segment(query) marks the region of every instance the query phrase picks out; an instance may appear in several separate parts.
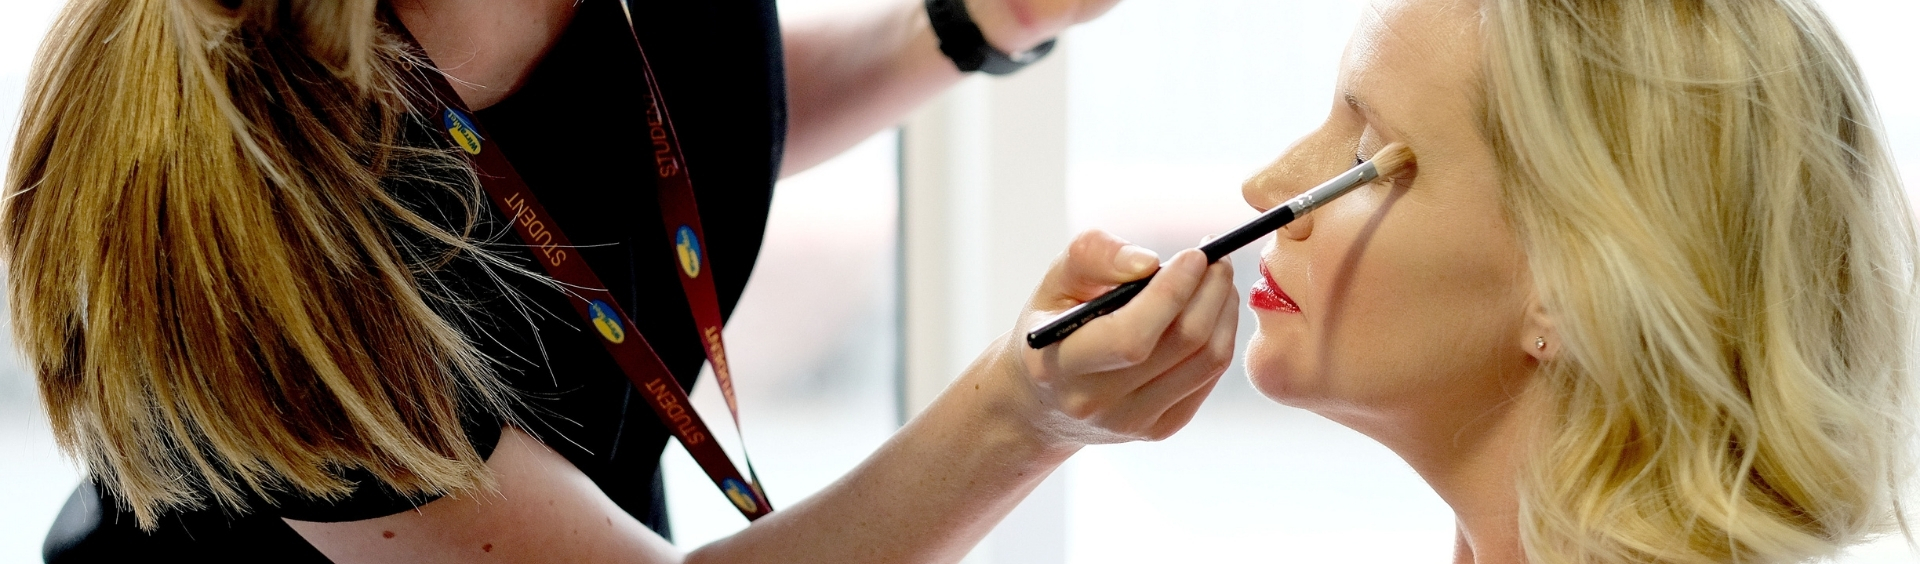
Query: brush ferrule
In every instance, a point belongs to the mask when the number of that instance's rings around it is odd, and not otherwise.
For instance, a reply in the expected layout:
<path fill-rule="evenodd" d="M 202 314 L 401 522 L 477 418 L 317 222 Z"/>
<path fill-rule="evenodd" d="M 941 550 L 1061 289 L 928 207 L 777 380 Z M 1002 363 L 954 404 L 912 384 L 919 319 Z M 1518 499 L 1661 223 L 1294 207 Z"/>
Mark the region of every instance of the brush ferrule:
<path fill-rule="evenodd" d="M 1282 204 L 1293 212 L 1293 216 L 1297 218 L 1354 188 L 1372 181 L 1378 178 L 1377 166 L 1369 162 L 1355 167 L 1320 185 L 1306 191 Z"/>

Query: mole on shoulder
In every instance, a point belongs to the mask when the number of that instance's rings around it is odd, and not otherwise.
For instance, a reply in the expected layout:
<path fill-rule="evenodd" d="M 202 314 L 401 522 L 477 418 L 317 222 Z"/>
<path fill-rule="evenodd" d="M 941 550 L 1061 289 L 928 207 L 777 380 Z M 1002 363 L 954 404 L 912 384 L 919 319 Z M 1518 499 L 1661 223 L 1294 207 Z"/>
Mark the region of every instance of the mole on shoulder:
<path fill-rule="evenodd" d="M 483 544 L 482 549 L 485 552 L 489 552 L 493 549 L 493 545 L 489 543 L 487 544 Z"/>
<path fill-rule="evenodd" d="M 382 536 L 386 538 L 390 539 L 395 537 L 395 533 L 392 531 L 383 531 Z"/>

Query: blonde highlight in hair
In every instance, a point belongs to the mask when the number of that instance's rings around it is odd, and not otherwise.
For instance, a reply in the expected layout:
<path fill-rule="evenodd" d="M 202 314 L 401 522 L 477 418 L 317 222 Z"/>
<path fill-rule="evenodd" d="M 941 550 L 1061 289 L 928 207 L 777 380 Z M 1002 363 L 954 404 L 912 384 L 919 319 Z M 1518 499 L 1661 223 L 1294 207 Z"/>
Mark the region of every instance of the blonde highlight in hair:
<path fill-rule="evenodd" d="M 440 313 L 447 303 L 431 291 L 431 258 L 396 238 L 396 230 L 414 229 L 447 252 L 479 253 L 464 233 L 438 228 L 387 192 L 394 177 L 469 173 L 445 151 L 398 142 L 412 100 L 403 77 L 417 63 L 379 17 L 377 0 L 73 0 L 62 12 L 35 65 L 10 171 L 0 233 L 16 340 L 36 375 L 58 442 L 149 529 L 165 511 L 203 507 L 209 495 L 223 506 L 244 510 L 248 492 L 336 499 L 353 491 L 339 471 L 357 467 L 406 494 L 443 493 L 486 486 L 490 477 L 459 425 L 462 402 L 500 413 L 508 396 L 472 343 Z"/>
<path fill-rule="evenodd" d="M 1795 562 L 1825 555 L 1882 531 L 1897 518 L 1912 408 L 1909 385 L 1917 272 L 1915 229 L 1867 92 L 1849 53 L 1816 7 L 1803 0 L 1487 0 L 1484 8 L 1488 133 L 1505 174 L 1505 204 L 1528 255 L 1536 288 L 1566 346 L 1538 378 L 1553 406 L 1540 428 L 1522 484 L 1521 532 L 1530 560 L 1547 563 L 1718 562 Z"/>

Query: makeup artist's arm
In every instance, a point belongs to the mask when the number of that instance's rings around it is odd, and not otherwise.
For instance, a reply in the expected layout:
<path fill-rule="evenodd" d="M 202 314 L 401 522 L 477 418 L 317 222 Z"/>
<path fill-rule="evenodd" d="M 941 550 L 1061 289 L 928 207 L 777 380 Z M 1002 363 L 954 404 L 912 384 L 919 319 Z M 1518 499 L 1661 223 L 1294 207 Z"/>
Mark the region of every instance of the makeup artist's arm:
<path fill-rule="evenodd" d="M 1038 352 L 1025 346 L 1024 333 L 1052 315 L 1150 271 L 1155 259 L 1143 250 L 1124 252 L 1120 240 L 1092 231 L 1079 237 L 1069 254 L 1058 260 L 1031 300 L 1015 331 L 1004 334 L 928 407 L 857 468 L 820 493 L 760 521 L 739 534 L 694 551 L 689 562 L 747 562 L 896 563 L 957 561 L 1054 469 L 1085 445 L 1166 438 L 1187 424 L 1231 360 L 1239 303 L 1229 263 L 1208 266 L 1198 250 L 1179 253 L 1139 298 L 1149 302 L 1139 309 L 1122 308 L 1111 323 L 1094 322 L 1066 341 Z"/>
<path fill-rule="evenodd" d="M 871 135 L 900 121 L 906 113 L 960 80 L 964 76 L 940 50 L 921 0 L 893 0 L 886 2 L 783 21 L 782 29 L 788 86 L 789 129 L 781 176 L 791 175 L 825 161 Z M 990 44 L 1007 53 L 1022 52 L 1060 34 L 1069 26 L 1098 17 L 1120 0 L 965 0 L 967 8 Z"/>
<path fill-rule="evenodd" d="M 496 473 L 499 493 L 434 501 L 413 512 L 353 523 L 289 523 L 335 562 L 673 562 L 886 564 L 957 561 L 1046 476 L 1084 445 L 1165 438 L 1188 423 L 1231 359 L 1239 303 L 1228 263 L 1207 266 L 1197 250 L 1179 253 L 1137 298 L 1114 314 L 1095 320 L 1066 341 L 1038 352 L 1027 348 L 1021 336 L 1041 320 L 1151 270 L 1154 256 L 1098 232 L 1082 235 L 1052 268 L 1013 330 L 990 347 L 932 404 L 853 471 L 820 492 L 757 521 L 740 532 L 684 555 L 617 507 L 565 459 L 520 432 L 509 429 L 488 464 Z"/>

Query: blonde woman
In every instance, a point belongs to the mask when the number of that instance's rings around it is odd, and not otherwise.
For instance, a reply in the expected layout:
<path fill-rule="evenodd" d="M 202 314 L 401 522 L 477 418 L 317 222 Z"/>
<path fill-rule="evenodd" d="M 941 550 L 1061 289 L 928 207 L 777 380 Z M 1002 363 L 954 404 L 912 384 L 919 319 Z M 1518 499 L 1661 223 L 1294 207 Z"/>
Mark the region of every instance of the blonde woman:
<path fill-rule="evenodd" d="M 737 301 L 758 250 L 774 178 L 837 153 L 995 56 L 1006 71 L 1012 56 L 1111 6 L 1114 0 L 898 0 L 829 20 L 780 26 L 770 0 L 71 0 L 34 68 L 0 222 L 13 332 L 38 380 L 59 443 L 83 464 L 90 480 L 68 503 L 46 545 L 49 562 L 940 562 L 957 560 L 1043 478 L 1084 444 L 1165 437 L 1187 423 L 1230 359 L 1238 304 L 1227 265 L 1207 266 L 1197 251 L 1179 254 L 1131 306 L 1042 355 L 1010 337 L 989 348 L 953 387 L 844 480 L 760 518 L 740 533 L 685 553 L 670 544 L 656 469 L 670 429 L 689 437 L 686 412 L 658 406 L 668 377 L 691 389 L 711 343 L 688 279 L 712 280 L 714 322 Z M 1041 284 L 1020 327 L 1156 268 L 1154 254 L 1093 232 L 1078 239 Z M 671 121 L 705 237 L 668 240 L 662 152 L 664 122 Z M 588 324 L 569 301 L 596 288 L 545 281 L 537 270 L 560 253 L 580 259 L 605 283 Z M 504 168 L 477 177 L 466 158 L 505 157 L 527 182 L 510 214 L 488 199 Z M 638 392 L 610 352 L 645 340 L 661 372 Z M 743 512 L 764 510 L 765 497 L 737 482 L 721 482 Z M 528 199 L 541 201 L 554 224 L 525 237 Z M 538 247 L 558 229 L 575 245 Z M 646 102 L 656 85 L 664 111 Z M 451 84 L 436 96 L 434 72 Z"/>
<path fill-rule="evenodd" d="M 1890 528 L 1897 512 L 1896 491 L 1907 468 L 1916 240 L 1910 213 L 1852 58 L 1810 0 L 1383 0 L 1375 3 L 1347 49 L 1328 120 L 1243 187 L 1247 202 L 1264 210 L 1395 141 L 1412 146 L 1416 169 L 1349 194 L 1284 229 L 1264 252 L 1264 279 L 1251 295 L 1259 326 L 1246 357 L 1251 379 L 1271 399 L 1317 412 L 1382 442 L 1405 459 L 1457 513 L 1456 563 L 1785 563 L 1823 557 Z"/>

